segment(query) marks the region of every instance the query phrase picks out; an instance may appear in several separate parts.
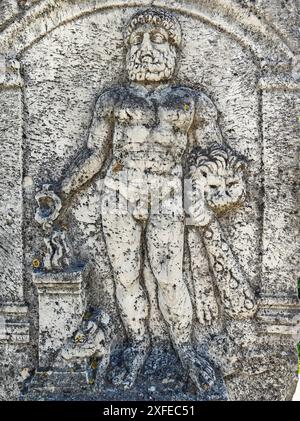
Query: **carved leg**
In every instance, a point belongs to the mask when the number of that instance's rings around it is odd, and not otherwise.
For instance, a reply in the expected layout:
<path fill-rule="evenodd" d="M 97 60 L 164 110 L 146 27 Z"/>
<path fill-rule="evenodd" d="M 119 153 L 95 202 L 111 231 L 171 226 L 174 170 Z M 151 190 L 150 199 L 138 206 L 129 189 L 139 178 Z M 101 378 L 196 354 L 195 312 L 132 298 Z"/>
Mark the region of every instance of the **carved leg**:
<path fill-rule="evenodd" d="M 143 341 L 131 341 L 129 346 L 125 350 L 123 354 L 123 367 L 115 369 L 111 377 L 112 381 L 115 386 L 122 386 L 125 390 L 131 388 L 134 384 L 148 356 L 150 348 L 149 349 L 150 342 L 149 338 L 144 338 Z"/>
<path fill-rule="evenodd" d="M 132 386 L 136 378 L 146 359 L 149 342 L 147 327 L 147 320 L 149 311 L 146 293 L 140 283 L 141 253 L 142 244 L 141 239 L 142 227 L 139 222 L 135 221 L 131 214 L 123 211 L 117 212 L 111 212 L 109 209 L 102 212 L 103 230 L 108 252 L 114 275 L 116 290 L 116 296 L 121 316 L 130 344 L 124 355 L 124 360 L 127 366 L 122 368 L 120 373 L 116 373 L 112 377 L 112 381 L 116 384 L 121 384 L 127 388 Z"/>
<path fill-rule="evenodd" d="M 192 305 L 188 289 L 182 277 L 182 270 L 184 239 L 184 225 L 182 221 L 175 221 L 167 217 L 162 216 L 158 219 L 154 218 L 149 222 L 147 229 L 147 243 L 148 255 L 152 270 L 158 283 L 158 296 L 160 309 L 170 329 L 171 336 L 183 366 L 189 376 L 199 390 L 210 387 L 214 383 L 215 379 L 214 371 L 205 359 L 197 355 L 191 343 L 192 316 L 193 317 Z"/>
<path fill-rule="evenodd" d="M 95 386 L 97 389 L 101 389 L 103 387 L 105 379 L 106 372 L 108 368 L 110 360 L 110 352 L 109 352 L 105 354 L 104 354 L 101 359 L 99 363 L 97 368 L 95 382 Z"/>
<path fill-rule="evenodd" d="M 191 228 L 188 231 L 188 240 L 191 262 L 191 268 L 193 279 L 195 294 L 195 304 L 198 321 L 203 325 L 211 325 L 218 317 L 219 313 L 218 304 L 215 295 L 213 280 L 213 276 L 209 267 L 208 258 L 206 250 L 202 239 L 197 229 Z"/>

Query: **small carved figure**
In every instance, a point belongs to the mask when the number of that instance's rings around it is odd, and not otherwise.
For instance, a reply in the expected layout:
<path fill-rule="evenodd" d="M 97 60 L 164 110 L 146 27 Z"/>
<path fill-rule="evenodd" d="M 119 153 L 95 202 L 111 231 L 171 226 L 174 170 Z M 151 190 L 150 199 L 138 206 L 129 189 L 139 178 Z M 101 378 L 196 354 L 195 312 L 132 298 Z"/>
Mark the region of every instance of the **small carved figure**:
<path fill-rule="evenodd" d="M 53 225 L 55 220 L 57 219 L 62 208 L 61 200 L 52 189 L 51 185 L 45 183 L 40 191 L 36 194 L 35 198 L 38 205 L 35 215 L 35 219 L 42 227 L 43 231 L 48 235 L 44 237 L 45 250 L 46 249 L 43 261 L 43 269 L 47 271 L 56 270 L 62 270 L 70 265 L 70 257 L 71 253 L 66 234 L 64 230 L 54 230 Z"/>
<path fill-rule="evenodd" d="M 97 388 L 102 386 L 105 379 L 105 375 L 109 364 L 111 351 L 111 322 L 109 317 L 105 312 L 97 310 L 93 312 L 89 318 L 84 318 L 80 327 L 67 342 L 60 351 L 59 355 L 67 361 L 78 360 L 86 360 L 87 378 L 87 382 L 95 384 Z"/>
<path fill-rule="evenodd" d="M 46 251 L 44 259 L 44 268 L 49 271 L 50 270 L 57 270 L 65 268 L 70 265 L 70 249 L 67 243 L 66 234 L 64 231 L 56 231 L 52 234 L 51 239 L 47 237 L 44 238 L 44 242 L 46 246 Z"/>
<path fill-rule="evenodd" d="M 256 310 L 254 294 L 246 275 L 233 254 L 216 216 L 242 204 L 246 196 L 246 190 L 244 178 L 246 163 L 244 159 L 238 156 L 227 147 L 214 146 L 206 152 L 198 148 L 193 151 L 190 158 L 190 169 L 189 174 L 192 180 L 191 200 L 192 204 L 189 208 L 191 219 L 190 223 L 196 227 L 188 232 L 191 258 L 191 265 L 194 279 L 198 319 L 203 324 L 210 324 L 218 315 L 218 307 L 215 296 L 214 287 L 211 278 L 212 272 L 216 282 L 216 286 L 220 294 L 225 313 L 235 319 L 253 316 Z M 207 265 L 198 266 L 199 255 L 207 254 L 208 260 Z"/>

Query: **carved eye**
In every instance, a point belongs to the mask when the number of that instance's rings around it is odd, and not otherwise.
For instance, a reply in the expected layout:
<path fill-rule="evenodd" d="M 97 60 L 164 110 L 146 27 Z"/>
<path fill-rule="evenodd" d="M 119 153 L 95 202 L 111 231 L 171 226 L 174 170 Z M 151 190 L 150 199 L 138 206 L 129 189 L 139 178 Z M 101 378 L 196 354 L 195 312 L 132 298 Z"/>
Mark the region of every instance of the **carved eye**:
<path fill-rule="evenodd" d="M 213 189 L 217 189 L 218 187 L 218 186 L 214 184 L 210 184 L 209 187 Z"/>
<path fill-rule="evenodd" d="M 155 33 L 151 35 L 151 40 L 152 42 L 157 44 L 161 44 L 166 42 L 166 39 L 164 35 L 160 33 Z"/>
<path fill-rule="evenodd" d="M 230 181 L 232 182 L 228 182 L 227 185 L 229 188 L 238 184 L 238 181 Z"/>
<path fill-rule="evenodd" d="M 133 45 L 138 45 L 142 43 L 143 39 L 143 35 L 138 33 L 137 34 L 133 34 L 130 39 L 130 44 Z"/>

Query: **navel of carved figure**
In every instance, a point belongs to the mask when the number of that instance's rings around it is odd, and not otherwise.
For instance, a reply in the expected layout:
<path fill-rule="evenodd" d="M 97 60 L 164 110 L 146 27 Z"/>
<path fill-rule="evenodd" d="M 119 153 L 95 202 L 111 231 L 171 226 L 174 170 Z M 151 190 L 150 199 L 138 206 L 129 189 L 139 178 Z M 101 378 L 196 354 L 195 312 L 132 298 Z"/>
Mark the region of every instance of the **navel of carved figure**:
<path fill-rule="evenodd" d="M 216 146 L 206 152 L 197 148 L 193 151 L 190 158 L 190 172 L 193 188 L 191 194 L 192 203 L 189 209 L 191 216 L 191 224 L 200 227 L 196 230 L 192 229 L 189 234 L 189 244 L 191 256 L 191 263 L 195 285 L 198 317 L 200 322 L 210 324 L 218 315 L 218 308 L 215 297 L 214 288 L 211 278 L 212 272 L 226 314 L 236 319 L 253 316 L 256 310 L 255 297 L 246 275 L 240 266 L 229 245 L 216 216 L 242 204 L 245 199 L 246 191 L 244 177 L 245 161 L 236 155 L 228 148 Z M 199 253 L 203 253 L 205 249 L 209 264 L 199 267 L 198 260 Z"/>
<path fill-rule="evenodd" d="M 78 360 L 85 360 L 87 369 L 87 379 L 88 383 L 95 383 L 96 388 L 102 386 L 105 379 L 105 375 L 109 364 L 111 351 L 111 321 L 109 317 L 104 311 L 93 311 L 90 317 L 84 318 L 79 328 L 60 350 L 59 356 L 60 356 L 67 361 Z"/>
<path fill-rule="evenodd" d="M 205 94 L 183 86 L 171 85 L 171 79 L 175 72 L 178 51 L 181 39 L 180 25 L 176 18 L 167 12 L 154 8 L 139 12 L 133 16 L 125 30 L 126 66 L 129 81 L 127 85 L 109 88 L 99 96 L 95 109 L 86 149 L 81 152 L 61 185 L 61 196 L 64 201 L 86 183 L 101 170 L 108 156 L 108 150 L 112 149 L 112 160 L 105 177 L 102 195 L 102 224 L 107 250 L 115 280 L 117 302 L 128 339 L 128 347 L 124 352 L 125 367 L 113 377 L 113 383 L 129 388 L 133 385 L 148 355 L 150 343 L 148 327 L 149 305 L 146 292 L 141 281 L 144 267 L 142 256 L 143 247 L 147 256 L 151 270 L 157 283 L 159 307 L 169 328 L 171 338 L 186 371 L 199 389 L 208 387 L 215 382 L 214 370 L 205 359 L 198 355 L 191 343 L 193 314 L 191 298 L 183 277 L 184 233 L 185 229 L 182 185 L 183 161 L 187 148 L 193 145 L 207 146 L 213 142 L 221 143 L 222 139 L 217 123 L 217 112 L 212 102 Z"/>

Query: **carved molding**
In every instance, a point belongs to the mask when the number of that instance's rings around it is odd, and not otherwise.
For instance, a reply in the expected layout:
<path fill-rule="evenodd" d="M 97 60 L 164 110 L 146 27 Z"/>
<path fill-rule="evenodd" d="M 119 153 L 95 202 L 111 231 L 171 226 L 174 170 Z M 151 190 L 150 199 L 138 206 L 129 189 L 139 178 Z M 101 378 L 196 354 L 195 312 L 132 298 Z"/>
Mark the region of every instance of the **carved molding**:
<path fill-rule="evenodd" d="M 259 80 L 258 84 L 258 88 L 264 91 L 281 91 L 296 92 L 300 91 L 300 81 L 293 78 L 286 75 L 281 75 L 283 76 L 268 77 L 264 77 Z"/>
<path fill-rule="evenodd" d="M 29 343 L 29 324 L 27 320 L 28 310 L 27 306 L 23 303 L 2 303 L 0 306 L 0 344 L 4 343 L 15 344 Z"/>
<path fill-rule="evenodd" d="M 33 281 L 37 288 L 40 295 L 47 294 L 80 294 L 84 292 L 83 277 L 85 270 L 80 269 L 67 272 L 33 272 Z"/>

